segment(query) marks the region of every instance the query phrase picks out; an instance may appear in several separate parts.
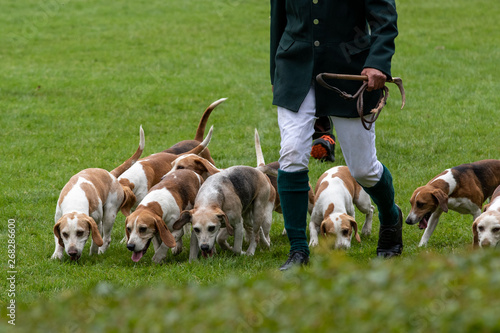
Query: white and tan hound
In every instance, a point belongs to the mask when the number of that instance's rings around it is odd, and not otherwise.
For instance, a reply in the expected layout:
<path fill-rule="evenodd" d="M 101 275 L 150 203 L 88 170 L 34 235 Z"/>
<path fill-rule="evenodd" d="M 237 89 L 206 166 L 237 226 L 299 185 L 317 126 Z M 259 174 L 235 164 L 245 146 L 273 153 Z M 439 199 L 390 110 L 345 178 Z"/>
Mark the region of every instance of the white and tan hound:
<path fill-rule="evenodd" d="M 111 231 L 118 212 L 127 200 L 127 193 L 121 186 L 116 177 L 131 167 L 140 157 L 144 149 L 144 133 L 141 126 L 140 133 L 140 143 L 136 153 L 121 165 L 110 172 L 106 170 L 97 168 L 86 169 L 73 176 L 63 188 L 58 199 L 55 216 L 55 225 L 53 229 L 55 237 L 55 250 L 51 259 L 62 259 L 64 249 L 73 261 L 80 258 L 85 244 L 91 234 L 92 242 L 89 254 L 104 253 L 109 246 L 111 239 Z"/>
<path fill-rule="evenodd" d="M 347 166 L 337 166 L 328 170 L 322 174 L 317 183 L 315 189 L 315 199 L 314 206 L 309 225 L 310 235 L 310 241 L 309 245 L 313 247 L 318 245 L 318 234 L 335 237 L 335 248 L 341 248 L 348 249 L 351 245 L 351 239 L 353 235 L 358 242 L 361 241 L 358 231 L 358 227 L 355 217 L 355 206 L 364 214 L 366 215 L 364 224 L 361 232 L 365 235 L 369 235 L 371 232 L 374 207 L 371 203 L 370 197 L 355 180 L 352 176 Z"/>
<path fill-rule="evenodd" d="M 494 192 L 488 205 L 485 205 L 483 213 L 475 220 L 472 227 L 473 235 L 473 244 L 475 248 L 480 247 L 497 247 L 500 242 L 500 186 L 498 186 Z"/>
<path fill-rule="evenodd" d="M 179 170 L 170 173 L 159 183 L 152 188 L 133 213 L 127 217 L 126 222 L 127 248 L 134 253 L 132 255 L 132 260 L 138 262 L 146 252 L 152 240 L 153 241 L 155 253 L 152 259 L 154 262 L 159 263 L 166 257 L 168 248 L 172 248 L 172 253 L 177 254 L 182 251 L 182 237 L 184 234 L 184 230 L 174 230 L 173 225 L 178 219 L 182 211 L 193 208 L 194 201 L 203 180 L 199 175 L 190 170 Z"/>
<path fill-rule="evenodd" d="M 419 223 L 419 227 L 425 231 L 418 246 L 425 246 L 428 242 L 439 221 L 440 215 L 450 209 L 458 212 L 462 214 L 471 214 L 475 220 L 481 213 L 482 206 L 486 199 L 491 196 L 496 187 L 500 185 L 500 160 L 489 159 L 467 164 L 463 164 L 444 171 L 436 176 L 425 185 L 417 188 L 414 192 L 410 200 L 411 206 L 411 210 L 405 222 L 411 225 Z"/>

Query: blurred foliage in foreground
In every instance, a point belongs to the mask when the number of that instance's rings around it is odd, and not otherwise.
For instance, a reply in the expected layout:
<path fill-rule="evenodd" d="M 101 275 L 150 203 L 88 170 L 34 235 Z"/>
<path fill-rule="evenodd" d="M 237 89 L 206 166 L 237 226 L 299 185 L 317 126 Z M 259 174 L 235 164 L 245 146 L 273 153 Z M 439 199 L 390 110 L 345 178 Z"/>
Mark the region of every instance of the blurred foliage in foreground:
<path fill-rule="evenodd" d="M 17 305 L 16 328 L 26 332 L 162 332 L 167 330 L 177 332 L 275 332 L 279 331 L 396 332 L 500 332 L 500 259 L 497 251 L 474 251 L 454 254 L 447 256 L 424 254 L 412 259 L 378 260 L 360 264 L 340 253 L 319 254 L 308 268 L 286 272 L 267 272 L 248 279 L 230 278 L 222 284 L 208 286 L 192 285 L 173 289 L 165 285 L 131 290 L 121 289 L 103 281 L 89 291 L 77 292 L 69 291 L 49 300 L 41 300 L 33 304 Z M 7 325 L 6 321 L 0 324 L 0 330 Z"/>

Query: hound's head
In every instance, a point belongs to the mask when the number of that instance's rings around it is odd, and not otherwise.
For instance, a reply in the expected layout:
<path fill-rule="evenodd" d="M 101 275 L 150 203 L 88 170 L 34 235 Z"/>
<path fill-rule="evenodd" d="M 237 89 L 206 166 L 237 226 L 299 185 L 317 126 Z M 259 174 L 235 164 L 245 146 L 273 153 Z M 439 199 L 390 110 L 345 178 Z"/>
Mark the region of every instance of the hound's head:
<path fill-rule="evenodd" d="M 419 228 L 424 230 L 427 226 L 427 224 L 430 217 L 438 208 L 445 212 L 448 212 L 448 195 L 440 189 L 426 185 L 416 189 L 413 194 L 410 200 L 411 206 L 411 210 L 406 220 L 406 223 L 412 225 L 419 223 Z"/>
<path fill-rule="evenodd" d="M 204 207 L 199 209 L 194 209 L 187 211 L 183 211 L 180 216 L 179 220 L 175 222 L 173 227 L 175 230 L 179 230 L 187 223 L 192 223 L 193 231 L 198 241 L 198 245 L 204 258 L 213 256 L 215 248 L 214 248 L 217 236 L 221 227 L 227 227 L 230 234 L 232 234 L 232 231 L 226 215 L 219 207 Z"/>
<path fill-rule="evenodd" d="M 171 173 L 175 171 L 175 170 L 184 169 L 192 170 L 202 177 L 205 180 L 210 176 L 220 171 L 211 163 L 207 160 L 200 156 L 193 154 L 188 154 L 186 155 L 182 155 L 180 156 L 172 162 L 172 169 L 168 172 Z"/>
<path fill-rule="evenodd" d="M 346 249 L 350 248 L 351 244 L 351 239 L 354 230 L 355 239 L 359 242 L 361 241 L 358 231 L 357 223 L 354 218 L 344 213 L 334 213 L 329 216 L 324 220 L 322 222 L 320 227 L 321 235 L 328 237 L 335 236 L 335 248 L 338 249 L 342 248 Z"/>
<path fill-rule="evenodd" d="M 140 209 L 144 207 L 139 205 L 138 209 L 126 218 L 127 249 L 133 252 L 131 259 L 135 262 L 138 262 L 146 252 L 154 236 L 170 248 L 176 247 L 176 243 L 174 235 L 169 231 L 162 218 L 152 211 L 145 209 Z"/>
<path fill-rule="evenodd" d="M 78 260 L 81 256 L 85 244 L 90 235 L 92 236 L 92 241 L 99 247 L 103 245 L 103 240 L 100 234 L 96 223 L 93 218 L 85 214 L 73 212 L 64 215 L 55 223 L 53 230 L 54 234 L 58 241 L 59 245 L 63 246 L 66 253 L 70 256 L 71 260 Z"/>
<path fill-rule="evenodd" d="M 489 210 L 480 215 L 474 222 L 472 227 L 473 235 L 473 243 L 474 247 L 496 247 L 500 242 L 500 212 L 496 210 Z"/>

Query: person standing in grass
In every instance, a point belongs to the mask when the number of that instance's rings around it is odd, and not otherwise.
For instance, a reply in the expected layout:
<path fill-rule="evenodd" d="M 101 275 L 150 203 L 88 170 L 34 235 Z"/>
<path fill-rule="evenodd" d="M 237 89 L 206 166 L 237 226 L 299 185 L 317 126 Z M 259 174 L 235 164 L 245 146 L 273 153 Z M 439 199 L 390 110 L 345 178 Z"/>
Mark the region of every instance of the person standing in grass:
<path fill-rule="evenodd" d="M 391 77 L 391 60 L 395 50 L 394 40 L 397 35 L 397 14 L 394 0 L 271 0 L 271 29 L 270 70 L 273 89 L 273 104 L 278 107 L 278 121 L 281 137 L 281 144 L 278 175 L 278 189 L 287 233 L 290 243 L 290 252 L 287 260 L 280 270 L 285 270 L 295 265 L 306 265 L 309 260 L 309 251 L 306 233 L 309 181 L 308 166 L 316 117 L 330 115 L 346 162 L 352 175 L 370 196 L 378 209 L 380 228 L 376 256 L 389 257 L 400 255 L 403 249 L 402 232 L 402 213 L 394 200 L 394 191 L 391 173 L 377 158 L 375 143 L 375 125 L 369 130 L 364 129 L 358 115 L 355 101 L 343 99 L 333 92 L 315 83 L 316 75 L 324 72 L 348 74 L 360 74 L 368 76 L 368 87 L 364 97 L 365 113 L 375 107 L 386 80 Z M 353 93 L 362 85 L 359 81 L 339 81 L 334 84 L 342 90 Z"/>

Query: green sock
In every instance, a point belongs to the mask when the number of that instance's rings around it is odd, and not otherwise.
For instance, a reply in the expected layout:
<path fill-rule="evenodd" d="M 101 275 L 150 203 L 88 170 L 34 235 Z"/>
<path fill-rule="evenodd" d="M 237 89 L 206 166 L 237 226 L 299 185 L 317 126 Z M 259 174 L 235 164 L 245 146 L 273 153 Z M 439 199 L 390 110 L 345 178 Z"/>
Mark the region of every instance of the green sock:
<path fill-rule="evenodd" d="M 399 211 L 395 203 L 394 198 L 395 193 L 392 180 L 392 176 L 389 170 L 384 166 L 384 170 L 381 178 L 378 183 L 371 187 L 362 187 L 370 196 L 373 201 L 377 206 L 379 212 L 378 214 L 381 225 L 390 226 L 397 224 L 399 216 Z"/>
<path fill-rule="evenodd" d="M 286 172 L 278 169 L 278 191 L 285 224 L 285 228 L 290 242 L 290 252 L 295 251 L 301 251 L 309 255 L 309 249 L 306 232 L 307 222 L 309 181 L 308 174 L 308 170 L 296 172 Z"/>

